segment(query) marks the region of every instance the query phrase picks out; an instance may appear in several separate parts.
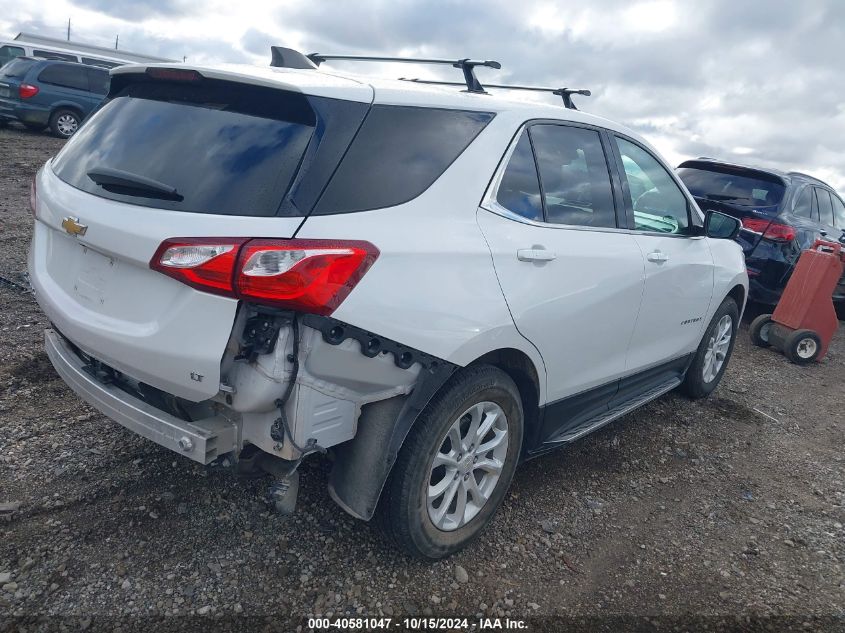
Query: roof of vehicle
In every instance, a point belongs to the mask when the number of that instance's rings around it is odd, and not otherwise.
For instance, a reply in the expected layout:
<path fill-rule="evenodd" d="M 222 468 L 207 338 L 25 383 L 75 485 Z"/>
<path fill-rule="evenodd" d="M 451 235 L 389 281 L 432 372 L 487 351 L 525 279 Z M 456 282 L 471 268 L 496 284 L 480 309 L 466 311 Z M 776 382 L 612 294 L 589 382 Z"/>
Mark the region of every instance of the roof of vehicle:
<path fill-rule="evenodd" d="M 68 52 L 95 57 L 101 57 L 112 60 L 119 61 L 148 62 L 169 62 L 167 58 L 154 56 L 117 49 L 54 38 L 36 34 L 19 32 L 13 40 L 0 42 L 0 44 L 34 45 L 62 52 Z"/>
<path fill-rule="evenodd" d="M 496 112 L 514 112 L 528 119 L 552 119 L 585 123 L 617 131 L 637 139 L 650 147 L 649 143 L 632 130 L 610 120 L 578 110 L 568 109 L 556 103 L 545 103 L 516 98 L 510 90 L 488 88 L 488 94 L 469 93 L 457 87 L 417 83 L 395 79 L 385 79 L 349 73 L 330 71 L 321 66 L 319 70 L 237 64 L 204 65 L 190 64 L 178 64 L 178 70 L 195 70 L 206 77 L 293 90 L 316 96 L 322 96 L 368 103 L 373 103 Z M 175 68 L 172 64 L 131 64 L 112 69 L 111 74 L 121 74 L 143 72 L 148 68 Z"/>
<path fill-rule="evenodd" d="M 731 162 L 708 157 L 699 157 L 699 158 L 687 160 L 678 165 L 678 168 L 699 166 L 709 164 L 724 166 L 730 168 L 745 170 L 775 176 L 783 180 L 785 184 L 797 184 L 803 182 L 810 182 L 824 186 L 833 189 L 830 185 L 820 179 L 802 172 L 794 171 L 785 172 L 774 168 Z"/>

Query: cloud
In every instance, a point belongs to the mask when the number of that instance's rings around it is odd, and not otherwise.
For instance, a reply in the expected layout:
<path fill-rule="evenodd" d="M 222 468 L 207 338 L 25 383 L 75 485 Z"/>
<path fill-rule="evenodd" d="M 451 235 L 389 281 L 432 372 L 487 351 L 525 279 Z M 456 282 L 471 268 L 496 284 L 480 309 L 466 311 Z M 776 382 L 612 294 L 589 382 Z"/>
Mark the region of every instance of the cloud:
<path fill-rule="evenodd" d="M 73 4 L 79 7 L 99 12 L 109 16 L 124 20 L 146 20 L 159 17 L 185 16 L 193 12 L 202 10 L 202 3 L 195 0 L 73 0 Z"/>
<path fill-rule="evenodd" d="M 482 80 L 590 88 L 595 96 L 578 101 L 584 109 L 629 125 L 649 138 L 673 160 L 704 155 L 824 175 L 845 192 L 845 157 L 840 140 L 845 137 L 845 117 L 840 87 L 845 84 L 845 72 L 841 65 L 841 42 L 845 41 L 845 1 L 828 0 L 800 3 L 784 0 L 700 0 L 694 3 L 677 0 L 599 0 L 589 3 L 563 3 L 552 0 L 364 0 L 326 4 L 304 0 L 256 0 L 247 6 L 224 0 L 42 0 L 37 12 L 18 5 L 0 18 L 0 27 L 13 31 L 19 23 L 67 13 L 77 6 L 83 15 L 74 14 L 74 33 L 98 43 L 112 41 L 117 31 L 125 48 L 192 61 L 246 61 L 267 64 L 270 43 L 296 47 L 306 52 L 412 55 L 497 59 L 503 63 L 502 71 L 478 70 Z M 447 69 L 338 64 L 335 68 L 365 73 L 454 77 Z M 61 19 L 51 27 L 61 35 Z"/>

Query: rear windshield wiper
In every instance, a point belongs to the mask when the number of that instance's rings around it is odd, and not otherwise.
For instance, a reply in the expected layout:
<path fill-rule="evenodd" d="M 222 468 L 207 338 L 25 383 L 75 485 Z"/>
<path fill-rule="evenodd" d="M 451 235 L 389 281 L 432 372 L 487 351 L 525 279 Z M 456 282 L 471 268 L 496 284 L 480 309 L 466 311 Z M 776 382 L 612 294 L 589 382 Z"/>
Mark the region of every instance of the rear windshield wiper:
<path fill-rule="evenodd" d="M 97 184 L 105 189 L 119 194 L 176 201 L 180 201 L 184 199 L 174 187 L 143 176 L 107 167 L 96 167 L 87 172 L 88 177 Z"/>

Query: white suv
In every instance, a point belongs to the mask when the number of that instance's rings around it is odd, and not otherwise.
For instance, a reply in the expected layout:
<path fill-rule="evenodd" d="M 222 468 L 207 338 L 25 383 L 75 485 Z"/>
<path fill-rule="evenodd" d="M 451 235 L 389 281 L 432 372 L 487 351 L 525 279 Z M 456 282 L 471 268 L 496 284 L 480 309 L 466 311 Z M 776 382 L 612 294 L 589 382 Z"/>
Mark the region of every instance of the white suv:
<path fill-rule="evenodd" d="M 57 371 L 78 395 L 124 427 L 205 465 L 226 454 L 277 474 L 275 493 L 282 508 L 296 491 L 296 468 L 305 454 L 334 451 L 329 493 L 345 511 L 366 521 L 378 514 L 390 536 L 413 555 L 439 559 L 477 537 L 499 507 L 519 462 L 567 444 L 677 386 L 699 398 L 715 389 L 728 363 L 748 289 L 735 219 L 701 213 L 683 185 L 648 142 L 615 123 L 568 108 L 509 100 L 476 91 L 331 74 L 320 69 L 135 65 L 114 69 L 108 100 L 35 178 L 31 200 L 36 221 L 28 268 L 38 301 L 54 326 L 45 332 L 47 352 Z"/>

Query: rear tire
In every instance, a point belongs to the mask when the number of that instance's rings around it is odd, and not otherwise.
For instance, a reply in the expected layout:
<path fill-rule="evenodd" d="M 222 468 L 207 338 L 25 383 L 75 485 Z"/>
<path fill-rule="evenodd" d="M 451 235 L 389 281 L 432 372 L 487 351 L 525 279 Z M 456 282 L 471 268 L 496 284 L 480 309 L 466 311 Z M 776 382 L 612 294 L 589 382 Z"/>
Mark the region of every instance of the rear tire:
<path fill-rule="evenodd" d="M 739 313 L 737 305 L 733 298 L 727 297 L 718 308 L 706 330 L 701 342 L 681 386 L 681 390 L 690 397 L 696 399 L 707 397 L 718 385 L 728 365 L 733 349 L 739 324 Z"/>
<path fill-rule="evenodd" d="M 822 347 L 821 339 L 817 333 L 811 330 L 805 329 L 793 331 L 785 340 L 783 347 L 783 352 L 787 359 L 796 364 L 803 365 L 813 362 L 817 359 L 821 351 Z"/>
<path fill-rule="evenodd" d="M 769 338 L 769 333 L 772 322 L 772 314 L 761 314 L 752 321 L 749 328 L 750 337 L 752 342 L 755 346 L 767 348 L 771 345 Z"/>
<path fill-rule="evenodd" d="M 68 139 L 76 132 L 81 122 L 82 118 L 79 113 L 73 110 L 64 108 L 60 108 L 53 113 L 50 118 L 49 126 L 53 134 L 59 138 Z"/>
<path fill-rule="evenodd" d="M 508 490 L 521 452 L 523 429 L 523 411 L 519 391 L 511 378 L 498 368 L 486 364 L 461 370 L 437 393 L 415 423 L 404 442 L 383 492 L 378 509 L 378 522 L 387 536 L 408 554 L 416 558 L 439 559 L 450 555 L 464 547 L 477 537 L 490 522 Z"/>

